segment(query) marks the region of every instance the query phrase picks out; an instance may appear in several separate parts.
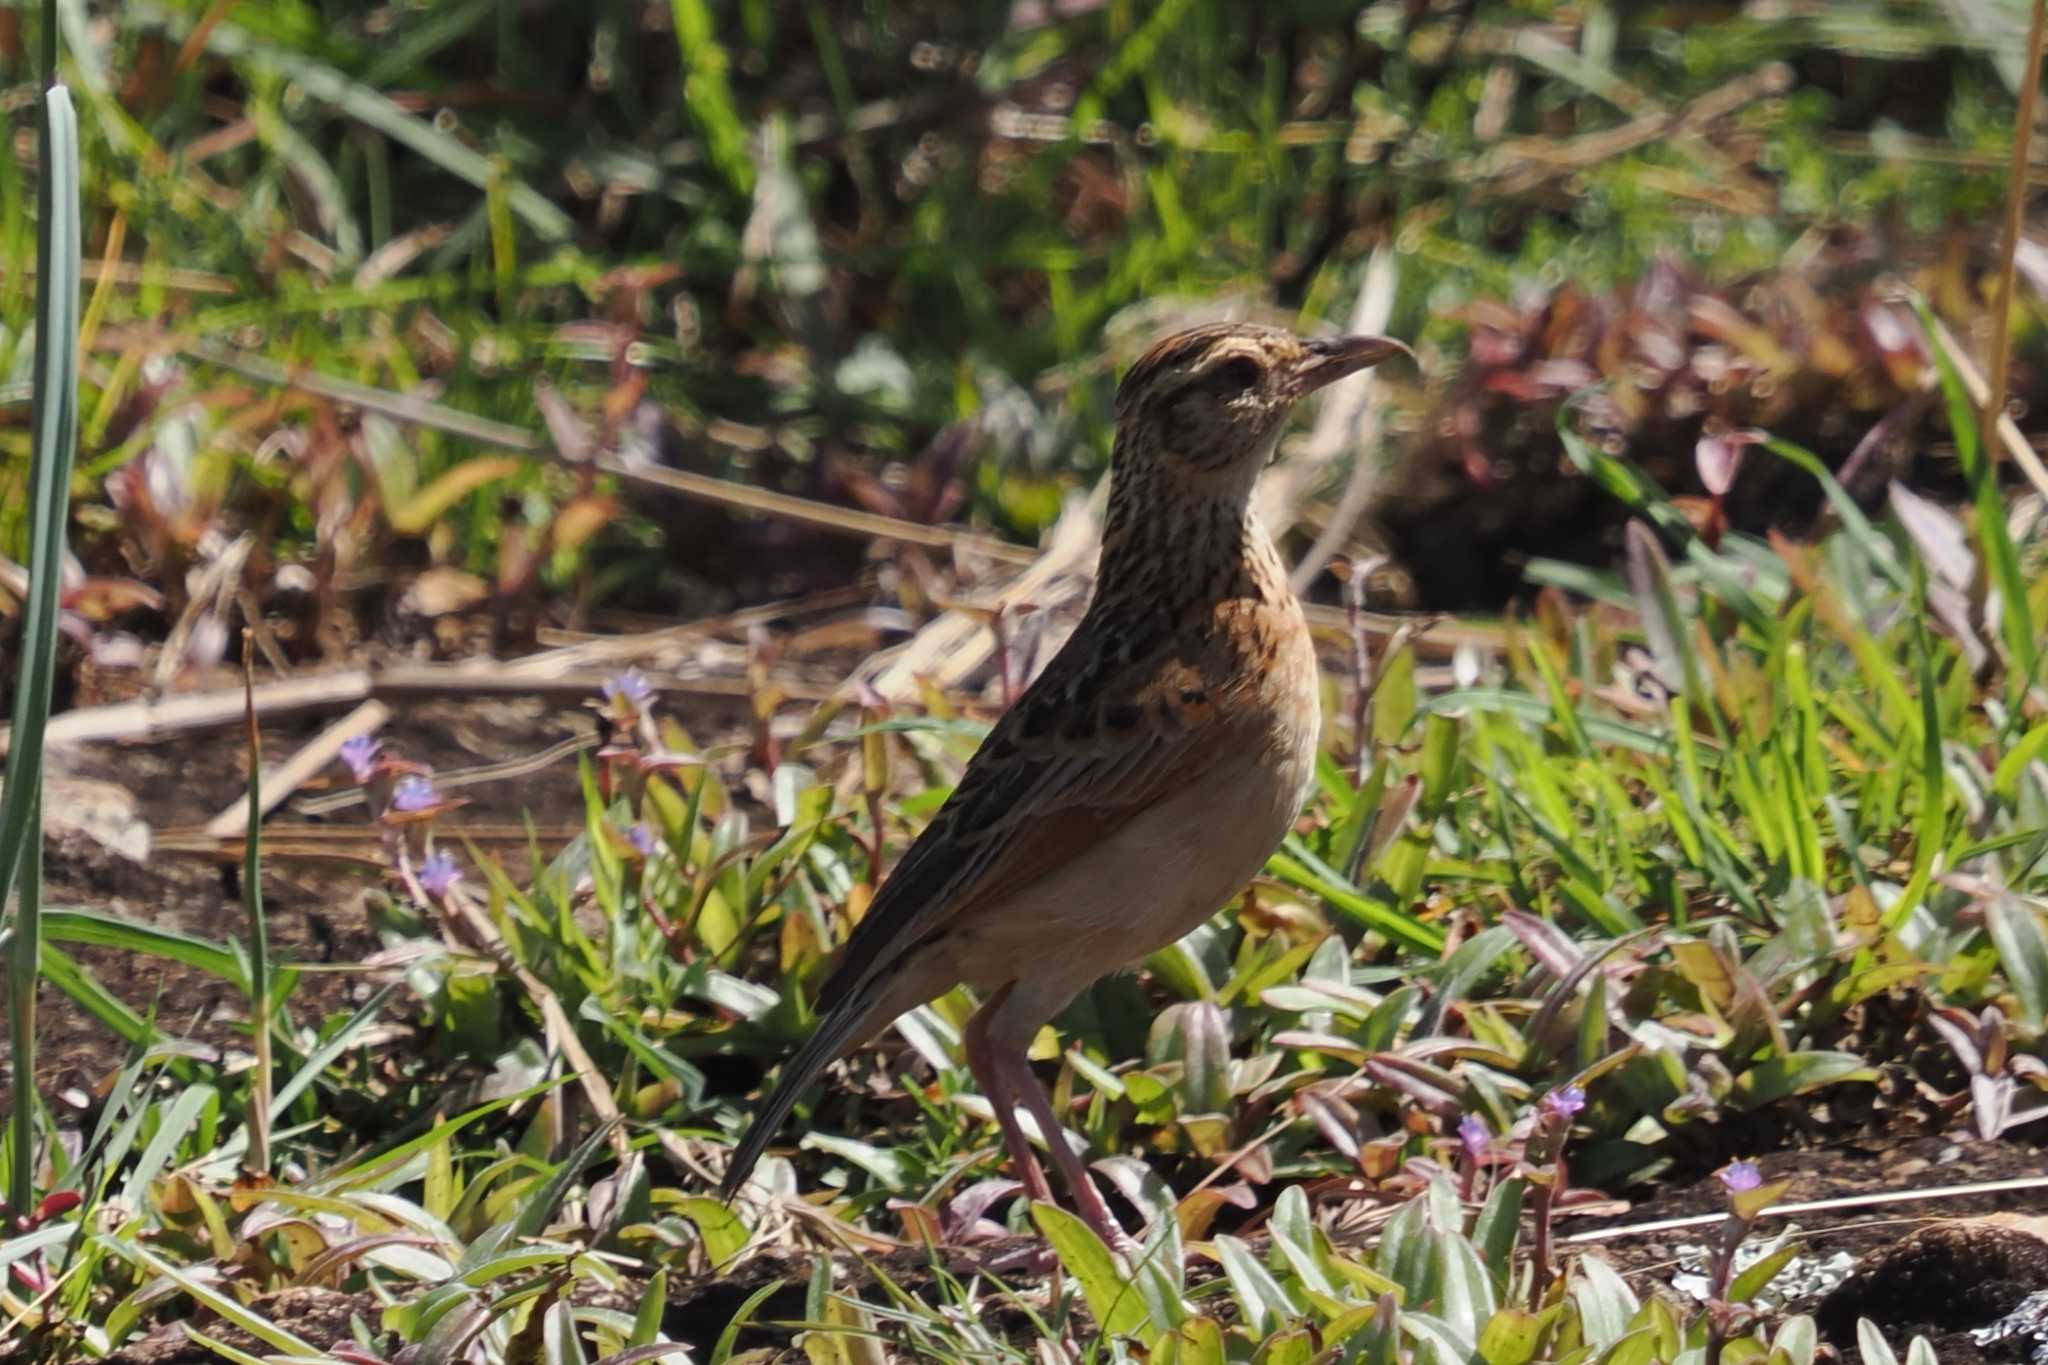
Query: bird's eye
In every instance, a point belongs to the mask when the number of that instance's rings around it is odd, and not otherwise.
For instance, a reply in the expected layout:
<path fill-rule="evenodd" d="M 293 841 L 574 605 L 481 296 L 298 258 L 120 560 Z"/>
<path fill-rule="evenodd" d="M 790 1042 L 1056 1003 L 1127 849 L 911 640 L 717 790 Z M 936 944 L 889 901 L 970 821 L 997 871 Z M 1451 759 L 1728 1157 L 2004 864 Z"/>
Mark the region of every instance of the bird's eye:
<path fill-rule="evenodd" d="M 1199 381 L 1202 387 L 1214 394 L 1226 397 L 1234 396 L 1255 386 L 1263 375 L 1258 363 L 1249 357 L 1239 356 L 1223 362 L 1210 369 Z"/>

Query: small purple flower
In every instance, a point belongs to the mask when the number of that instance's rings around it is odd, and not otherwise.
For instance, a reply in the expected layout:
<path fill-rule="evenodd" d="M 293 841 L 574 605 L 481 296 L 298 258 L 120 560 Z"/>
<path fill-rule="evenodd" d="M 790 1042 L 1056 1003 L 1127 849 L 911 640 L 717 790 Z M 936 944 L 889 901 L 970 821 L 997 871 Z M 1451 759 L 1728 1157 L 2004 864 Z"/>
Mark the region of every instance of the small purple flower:
<path fill-rule="evenodd" d="M 1543 1115 L 1551 1120 L 1567 1122 L 1584 1109 L 1586 1102 L 1585 1092 L 1580 1086 L 1568 1085 L 1544 1095 L 1540 1105 Z"/>
<path fill-rule="evenodd" d="M 381 742 L 373 736 L 362 735 L 348 739 L 340 746 L 339 756 L 358 784 L 367 783 L 373 774 L 382 749 Z"/>
<path fill-rule="evenodd" d="M 421 886 L 428 894 L 437 898 L 445 897 L 463 877 L 462 870 L 451 855 L 441 850 L 435 850 L 422 861 L 417 872 L 418 880 Z"/>
<path fill-rule="evenodd" d="M 602 686 L 603 697 L 615 708 L 629 709 L 636 712 L 647 704 L 654 695 L 653 685 L 637 668 L 629 668 L 624 672 L 606 680 Z"/>
<path fill-rule="evenodd" d="M 1762 1176 L 1759 1167 L 1752 1161 L 1736 1161 L 1718 1172 L 1718 1178 L 1729 1193 L 1738 1194 L 1757 1189 L 1762 1183 Z"/>
<path fill-rule="evenodd" d="M 1457 1135 L 1469 1159 L 1476 1162 L 1483 1158 L 1491 1142 L 1491 1132 L 1485 1121 L 1475 1114 L 1466 1114 L 1457 1126 Z"/>
<path fill-rule="evenodd" d="M 414 813 L 430 809 L 440 804 L 443 798 L 428 777 L 412 774 L 400 778 L 394 786 L 391 799 L 391 808 L 399 812 Z"/>
<path fill-rule="evenodd" d="M 648 824 L 641 822 L 631 826 L 627 832 L 628 840 L 636 851 L 644 858 L 653 858 L 660 847 L 660 840 Z"/>

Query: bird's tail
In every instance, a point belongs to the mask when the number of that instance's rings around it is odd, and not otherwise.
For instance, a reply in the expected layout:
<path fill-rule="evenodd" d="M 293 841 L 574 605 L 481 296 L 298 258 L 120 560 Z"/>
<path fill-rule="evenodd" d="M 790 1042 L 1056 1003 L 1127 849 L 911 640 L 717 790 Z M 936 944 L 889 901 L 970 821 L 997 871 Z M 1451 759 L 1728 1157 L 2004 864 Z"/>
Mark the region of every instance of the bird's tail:
<path fill-rule="evenodd" d="M 745 1181 L 767 1146 L 793 1109 L 797 1100 L 824 1068 L 864 1039 L 877 1012 L 870 991 L 854 991 L 825 1013 L 814 1033 L 783 1068 L 774 1089 L 734 1149 L 720 1184 L 719 1199 L 729 1202 Z"/>

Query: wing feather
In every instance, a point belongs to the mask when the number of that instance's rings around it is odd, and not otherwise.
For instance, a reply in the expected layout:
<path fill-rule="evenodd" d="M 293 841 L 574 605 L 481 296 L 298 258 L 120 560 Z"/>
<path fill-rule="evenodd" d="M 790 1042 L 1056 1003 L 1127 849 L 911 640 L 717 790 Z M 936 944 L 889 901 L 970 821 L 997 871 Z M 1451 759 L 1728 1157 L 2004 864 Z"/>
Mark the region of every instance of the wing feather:
<path fill-rule="evenodd" d="M 1183 705 L 1180 690 L 1154 660 L 1137 661 L 1107 678 L 1069 667 L 1069 654 L 1081 650 L 1083 665 L 1100 657 L 1078 633 L 1039 680 L 998 723 L 966 769 L 955 791 L 889 876 L 847 943 L 817 1002 L 826 1011 L 849 999 L 937 929 L 992 897 L 1023 887 L 1088 851 L 1163 796 L 1202 776 L 1230 747 L 1216 742 L 1217 707 Z M 1140 697 L 1128 724 L 1111 726 L 1092 698 Z"/>

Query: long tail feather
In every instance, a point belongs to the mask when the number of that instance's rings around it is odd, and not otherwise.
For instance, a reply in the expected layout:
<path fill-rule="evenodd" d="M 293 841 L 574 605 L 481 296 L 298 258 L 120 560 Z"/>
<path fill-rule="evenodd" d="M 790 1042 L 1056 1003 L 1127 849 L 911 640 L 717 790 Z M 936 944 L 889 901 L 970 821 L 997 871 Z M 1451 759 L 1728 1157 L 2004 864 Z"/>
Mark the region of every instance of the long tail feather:
<path fill-rule="evenodd" d="M 823 1069 L 867 1036 L 876 1009 L 870 991 L 858 991 L 826 1012 L 813 1034 L 784 1067 L 772 1092 L 734 1149 L 720 1185 L 719 1197 L 728 1203 L 741 1186 L 802 1095 Z"/>

